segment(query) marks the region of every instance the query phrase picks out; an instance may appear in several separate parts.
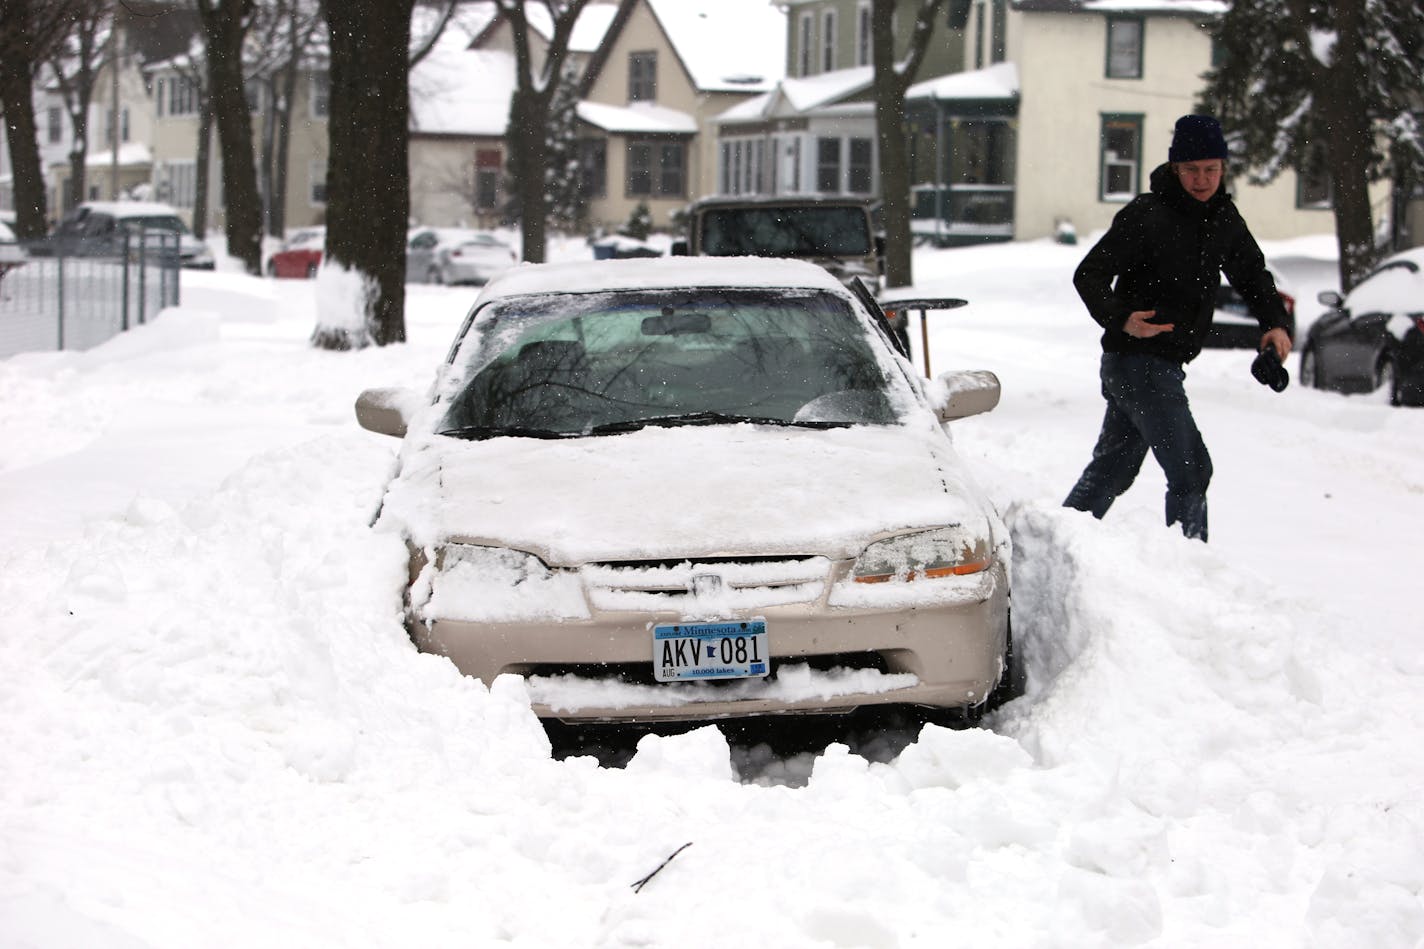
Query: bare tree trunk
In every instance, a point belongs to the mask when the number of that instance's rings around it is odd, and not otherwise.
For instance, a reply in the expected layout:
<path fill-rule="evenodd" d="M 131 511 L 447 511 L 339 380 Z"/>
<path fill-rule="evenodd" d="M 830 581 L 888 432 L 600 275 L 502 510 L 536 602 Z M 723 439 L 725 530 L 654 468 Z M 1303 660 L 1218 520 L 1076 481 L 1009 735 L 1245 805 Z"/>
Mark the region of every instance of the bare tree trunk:
<path fill-rule="evenodd" d="M 261 272 L 261 210 L 257 191 L 251 120 L 244 89 L 242 56 L 244 35 L 253 0 L 223 0 L 219 6 L 216 0 L 198 0 L 206 37 L 209 95 L 218 128 L 223 177 L 228 253 L 242 261 L 248 273 L 256 275 Z"/>
<path fill-rule="evenodd" d="M 351 271 L 363 281 L 362 313 L 344 315 L 344 324 L 321 313 L 312 340 L 318 348 L 345 349 L 404 342 L 405 241 L 409 215 L 409 49 L 413 0 L 329 0 L 323 5 L 330 41 L 329 163 L 327 173 L 327 226 L 323 270 L 334 267 Z"/>
<path fill-rule="evenodd" d="M 213 117 L 210 100 L 205 95 L 200 99 L 199 126 L 198 137 L 196 145 L 194 205 L 192 219 L 192 230 L 199 239 L 203 239 L 206 234 L 209 199 L 209 174 Z"/>
<path fill-rule="evenodd" d="M 39 153 L 33 104 L 30 63 L 16 57 L 0 56 L 0 102 L 5 118 L 8 146 L 10 151 L 17 236 L 21 239 L 43 238 L 47 232 L 47 203 L 43 172 Z"/>
<path fill-rule="evenodd" d="M 1371 124 L 1352 68 L 1362 55 L 1363 8 L 1353 1 L 1336 4 L 1337 37 L 1332 62 L 1321 88 L 1326 125 L 1332 132 L 1326 147 L 1339 256 L 1339 273 L 1342 290 L 1347 292 L 1370 272 L 1376 260 L 1375 239 L 1368 187 L 1368 167 L 1372 133 Z"/>
<path fill-rule="evenodd" d="M 944 0 L 918 0 L 914 28 L 903 60 L 896 62 L 894 44 L 894 18 L 897 0 L 871 0 L 873 79 L 880 179 L 886 240 L 886 287 L 902 287 L 912 284 L 911 190 L 908 145 L 904 124 L 904 99 L 922 61 Z"/>

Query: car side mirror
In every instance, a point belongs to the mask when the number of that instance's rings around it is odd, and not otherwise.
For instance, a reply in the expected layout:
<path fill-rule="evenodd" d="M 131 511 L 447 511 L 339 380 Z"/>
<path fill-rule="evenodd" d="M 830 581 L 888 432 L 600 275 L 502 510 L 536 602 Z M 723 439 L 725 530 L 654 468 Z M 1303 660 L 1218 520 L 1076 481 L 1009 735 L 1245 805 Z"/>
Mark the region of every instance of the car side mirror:
<path fill-rule="evenodd" d="M 1001 395 L 1001 383 L 993 372 L 985 370 L 947 372 L 935 378 L 929 388 L 930 400 L 940 422 L 947 422 L 991 411 L 998 405 Z"/>
<path fill-rule="evenodd" d="M 375 388 L 363 391 L 355 402 L 355 411 L 358 422 L 364 429 L 380 434 L 403 437 L 406 433 L 409 420 L 418 402 L 418 394 L 407 388 Z"/>
<path fill-rule="evenodd" d="M 1317 297 L 1318 302 L 1329 307 L 1338 309 L 1343 307 L 1344 299 L 1338 292 L 1331 290 L 1320 291 Z"/>
<path fill-rule="evenodd" d="M 689 256 L 689 243 L 685 240 L 672 241 L 670 253 L 671 256 Z"/>

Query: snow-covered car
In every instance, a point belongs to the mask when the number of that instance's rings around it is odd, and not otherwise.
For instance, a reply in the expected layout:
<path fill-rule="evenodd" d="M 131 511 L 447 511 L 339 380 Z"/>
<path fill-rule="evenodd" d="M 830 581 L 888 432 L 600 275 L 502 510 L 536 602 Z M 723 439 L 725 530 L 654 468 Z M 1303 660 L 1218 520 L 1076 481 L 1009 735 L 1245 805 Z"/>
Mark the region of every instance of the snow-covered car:
<path fill-rule="evenodd" d="M 427 273 L 429 282 L 444 284 L 484 284 L 495 275 L 518 262 L 518 256 L 513 248 L 493 235 L 481 232 L 467 239 L 437 245 L 433 259 Z"/>
<path fill-rule="evenodd" d="M 537 715 L 570 723 L 688 721 L 782 713 L 845 713 L 874 706 L 919 707 L 934 715 L 971 718 L 1021 686 L 1009 630 L 1009 539 L 1004 525 L 950 441 L 945 423 L 994 408 L 1000 385 L 991 372 L 954 372 L 926 381 L 894 349 L 884 324 L 823 268 L 802 261 L 671 257 L 522 266 L 497 276 L 481 291 L 427 395 L 408 389 L 369 389 L 357 399 L 356 416 L 367 430 L 404 437 L 397 473 L 388 486 L 375 527 L 400 533 L 410 552 L 406 623 L 419 649 L 449 657 L 460 670 L 489 684 L 502 673 L 524 676 Z"/>
<path fill-rule="evenodd" d="M 1218 287 L 1212 324 L 1204 341 L 1204 346 L 1218 348 L 1258 348 L 1263 334 L 1255 317 L 1251 314 L 1247 303 L 1223 277 Z M 1286 328 L 1291 338 L 1295 339 L 1295 295 L 1279 273 L 1272 269 L 1271 273 L 1283 305 L 1289 318 Z"/>
<path fill-rule="evenodd" d="M 282 278 L 311 278 L 315 276 L 320 266 L 324 251 L 326 227 L 315 226 L 297 229 L 285 240 L 281 248 L 269 258 L 266 268 L 267 275 Z"/>
<path fill-rule="evenodd" d="M 1342 298 L 1336 291 L 1323 291 L 1317 299 L 1329 309 L 1315 319 L 1300 347 L 1300 380 L 1303 385 L 1349 393 L 1378 393 L 1392 405 L 1424 405 L 1424 248 L 1413 248 L 1389 257 Z"/>
<path fill-rule="evenodd" d="M 174 208 L 161 202 L 126 201 L 93 201 L 80 204 L 65 215 L 45 242 L 32 245 L 31 252 L 37 254 L 62 254 L 72 256 L 103 256 L 123 253 L 126 242 L 131 253 L 142 239 L 143 231 L 175 232 L 181 267 L 195 269 L 214 269 L 215 260 L 207 244 L 193 234 Z"/>
<path fill-rule="evenodd" d="M 406 278 L 408 283 L 441 283 L 440 260 L 439 256 L 442 250 L 476 238 L 484 232 L 462 227 L 436 227 L 424 226 L 411 229 L 407 235 L 406 264 Z"/>

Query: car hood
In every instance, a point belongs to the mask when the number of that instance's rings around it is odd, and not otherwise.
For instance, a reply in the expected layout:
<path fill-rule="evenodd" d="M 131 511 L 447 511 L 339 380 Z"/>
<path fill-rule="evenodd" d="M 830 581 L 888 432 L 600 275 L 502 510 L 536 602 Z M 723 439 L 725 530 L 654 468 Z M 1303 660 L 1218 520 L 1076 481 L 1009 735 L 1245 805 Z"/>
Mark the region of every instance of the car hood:
<path fill-rule="evenodd" d="M 901 426 L 814 430 L 743 424 L 644 430 L 620 435 L 549 440 L 502 438 L 473 442 L 437 436 L 407 454 L 383 505 L 383 522 L 397 521 L 416 545 L 432 547 L 449 540 L 511 547 L 536 554 L 550 564 L 569 566 L 594 561 L 750 555 L 818 554 L 840 558 L 856 556 L 873 538 L 897 531 L 960 523 L 991 539 L 993 512 L 939 429 Z"/>

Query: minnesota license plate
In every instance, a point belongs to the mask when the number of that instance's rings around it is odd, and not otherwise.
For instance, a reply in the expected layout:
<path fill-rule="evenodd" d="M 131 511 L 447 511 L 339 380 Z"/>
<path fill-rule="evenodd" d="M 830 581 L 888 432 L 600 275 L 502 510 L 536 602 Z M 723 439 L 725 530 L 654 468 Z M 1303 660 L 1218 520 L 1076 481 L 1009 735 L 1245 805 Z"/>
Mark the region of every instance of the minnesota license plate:
<path fill-rule="evenodd" d="M 769 674 L 769 658 L 766 624 L 763 618 L 750 620 L 653 626 L 653 667 L 656 679 L 663 682 L 677 681 L 763 677 Z"/>

